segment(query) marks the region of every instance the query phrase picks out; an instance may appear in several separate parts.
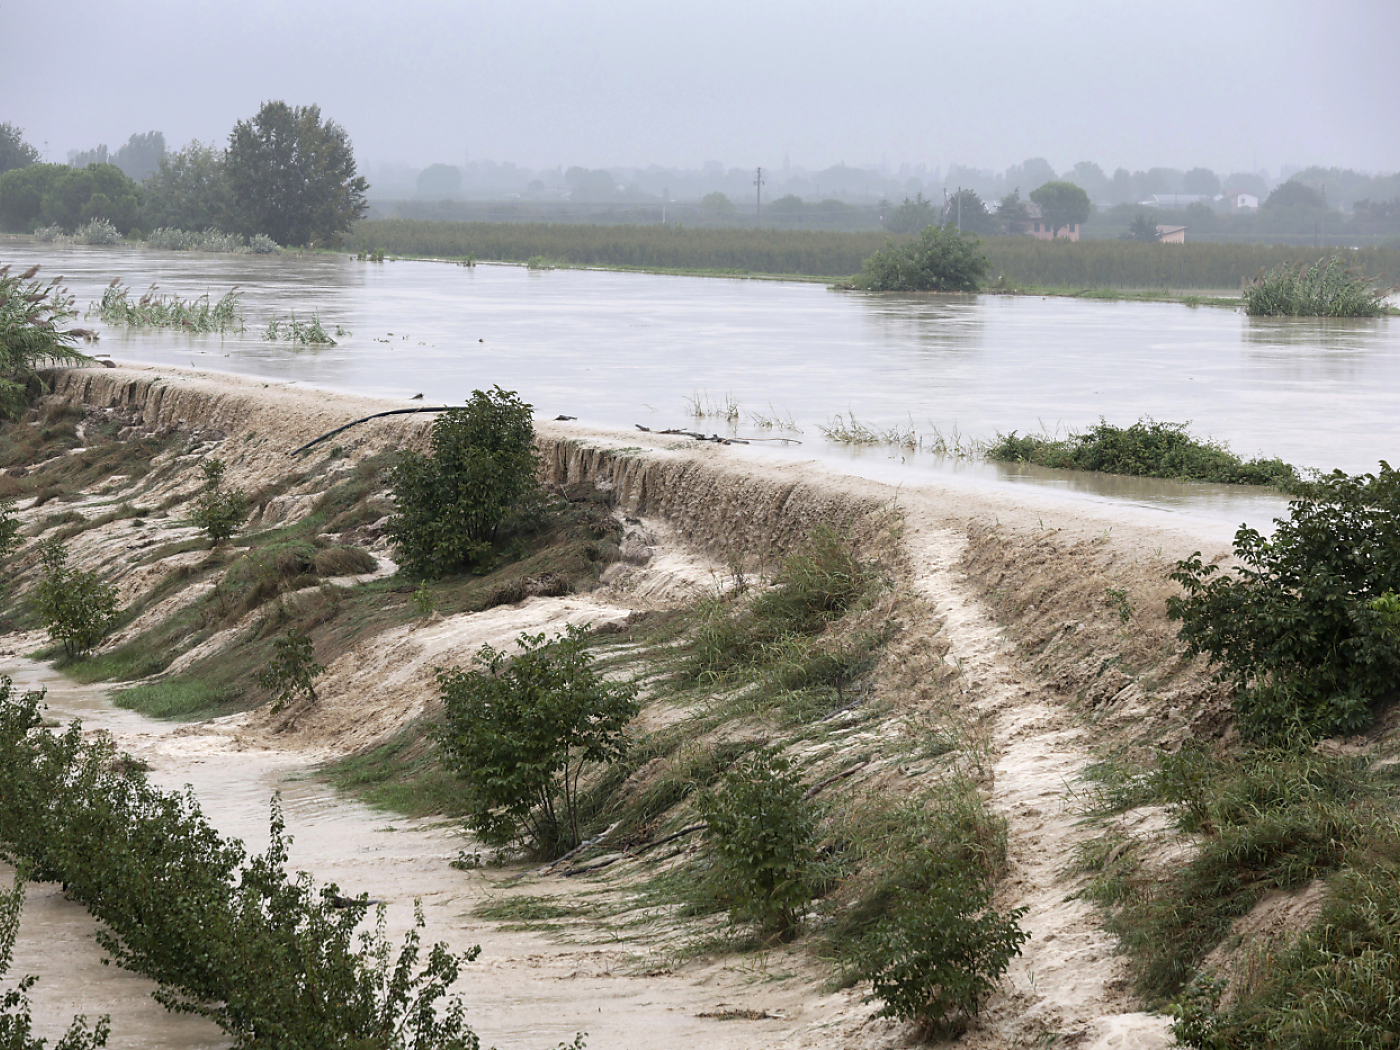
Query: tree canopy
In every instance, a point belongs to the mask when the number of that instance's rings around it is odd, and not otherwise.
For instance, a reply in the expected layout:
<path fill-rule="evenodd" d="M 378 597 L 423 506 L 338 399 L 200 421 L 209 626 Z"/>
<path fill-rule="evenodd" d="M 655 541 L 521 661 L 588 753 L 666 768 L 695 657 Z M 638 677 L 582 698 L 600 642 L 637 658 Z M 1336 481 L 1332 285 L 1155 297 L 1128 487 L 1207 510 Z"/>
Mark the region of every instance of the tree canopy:
<path fill-rule="evenodd" d="M 1060 181 L 1050 181 L 1030 193 L 1030 199 L 1039 206 L 1044 220 L 1050 227 L 1054 236 L 1060 229 L 1087 222 L 1090 212 L 1090 204 L 1087 192 L 1072 183 Z"/>
<path fill-rule="evenodd" d="M 940 219 L 939 212 L 933 203 L 923 197 L 921 193 L 917 193 L 912 200 L 906 197 L 901 205 L 893 209 L 887 214 L 884 224 L 886 231 L 893 233 L 917 233 L 929 226 L 939 223 Z"/>
<path fill-rule="evenodd" d="M 345 130 L 333 121 L 322 121 L 319 106 L 293 107 L 282 101 L 267 102 L 251 120 L 238 122 L 231 134 L 225 165 L 233 200 L 238 231 L 246 235 L 263 233 L 281 244 L 316 246 L 337 242 L 365 212 L 366 179 L 357 175 L 352 146 Z"/>
<path fill-rule="evenodd" d="M 224 152 L 212 144 L 206 146 L 194 140 L 183 149 L 163 156 L 156 171 L 146 178 L 142 217 L 147 231 L 163 227 L 197 231 L 213 228 L 227 231 L 233 227 L 233 198 L 224 165 Z"/>
<path fill-rule="evenodd" d="M 39 152 L 23 138 L 23 130 L 10 123 L 0 123 L 0 173 L 27 166 L 37 163 L 39 159 Z"/>
<path fill-rule="evenodd" d="M 122 233 L 128 232 L 136 222 L 140 198 L 140 188 L 112 164 L 95 164 L 78 170 L 63 164 L 34 164 L 7 172 L 0 177 L 0 225 L 15 231 L 28 232 L 39 226 L 57 225 L 71 231 L 77 225 L 96 219 L 107 219 Z"/>

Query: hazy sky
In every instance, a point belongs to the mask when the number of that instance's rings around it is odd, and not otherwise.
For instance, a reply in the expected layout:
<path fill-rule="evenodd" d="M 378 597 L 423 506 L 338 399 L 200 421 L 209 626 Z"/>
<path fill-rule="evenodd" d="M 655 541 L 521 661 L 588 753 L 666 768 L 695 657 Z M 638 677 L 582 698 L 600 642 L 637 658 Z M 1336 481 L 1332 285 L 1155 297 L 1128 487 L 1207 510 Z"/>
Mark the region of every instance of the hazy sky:
<path fill-rule="evenodd" d="M 362 167 L 396 159 L 415 165 L 492 157 L 529 166 L 698 165 L 712 159 L 737 167 L 879 162 L 1002 168 L 1041 155 L 1061 171 L 1086 158 L 1105 167 L 1207 166 L 1221 172 L 1317 163 L 1385 172 L 1400 171 L 1400 0 L 1024 0 L 868 0 L 864 3 L 710 0 L 685 4 L 634 0 L 457 0 L 0 0 L 0 121 L 15 122 L 52 161 L 102 142 L 115 149 L 135 131 L 162 130 L 171 148 L 193 139 L 226 141 L 231 127 L 269 99 L 315 104 L 349 131 Z"/>

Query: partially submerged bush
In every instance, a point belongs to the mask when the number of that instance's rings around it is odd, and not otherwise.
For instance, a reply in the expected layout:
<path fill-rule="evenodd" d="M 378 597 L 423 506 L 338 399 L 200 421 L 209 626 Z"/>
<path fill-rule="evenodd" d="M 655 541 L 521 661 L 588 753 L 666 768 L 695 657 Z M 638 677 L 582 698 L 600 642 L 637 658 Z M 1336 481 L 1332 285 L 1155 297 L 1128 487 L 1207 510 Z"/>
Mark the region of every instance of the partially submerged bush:
<path fill-rule="evenodd" d="M 1093 429 L 1059 440 L 1038 436 L 1001 435 L 985 452 L 988 459 L 1007 462 L 1026 462 L 1048 467 L 1094 471 L 1115 474 L 1237 484 L 1272 485 L 1286 490 L 1300 481 L 1294 467 L 1275 458 L 1244 461 L 1219 442 L 1196 440 L 1186 432 L 1187 425 L 1143 419 L 1124 429 L 1101 420 Z"/>
<path fill-rule="evenodd" d="M 1353 477 L 1337 472 L 1303 486 L 1271 538 L 1248 526 L 1236 531 L 1234 549 L 1243 565 L 1226 576 L 1196 555 L 1179 563 L 1172 576 L 1186 591 L 1168 600 L 1168 615 L 1182 624 L 1179 634 L 1192 654 L 1207 653 L 1218 666 L 1217 677 L 1234 683 L 1240 727 L 1247 736 L 1271 742 L 1306 742 L 1324 736 L 1354 733 L 1370 725 L 1374 704 L 1394 694 L 1400 677 L 1400 641 L 1386 603 L 1400 592 L 1400 474 L 1383 461 L 1378 472 Z"/>
<path fill-rule="evenodd" d="M 474 658 L 476 670 L 440 669 L 437 676 L 445 710 L 445 722 L 437 734 L 445 765 L 461 777 L 466 795 L 467 825 L 488 844 L 502 847 L 518 841 L 540 855 L 557 856 L 580 843 L 579 780 L 587 765 L 607 765 L 623 757 L 629 745 L 625 730 L 639 710 L 634 683 L 607 681 L 592 664 L 583 629 L 571 626 L 558 636 L 521 634 L 514 657 L 485 644 Z"/>
<path fill-rule="evenodd" d="M 1334 256 L 1314 264 L 1284 264 L 1260 275 L 1244 288 L 1243 295 L 1246 314 L 1258 316 L 1315 316 L 1330 317 L 1377 316 L 1387 312 L 1386 300 L 1392 289 L 1378 288 L 1376 280 L 1349 270 L 1340 256 Z"/>
<path fill-rule="evenodd" d="M 224 233 L 212 227 L 201 231 L 189 231 L 168 227 L 161 227 L 151 231 L 144 240 L 148 247 L 162 250 L 183 251 L 197 251 L 214 253 L 269 254 L 281 250 L 271 238 L 261 234 L 255 234 L 246 240 L 235 234 Z"/>
<path fill-rule="evenodd" d="M 274 654 L 267 668 L 256 677 L 258 685 L 269 692 L 272 712 L 277 713 L 298 702 L 315 703 L 317 698 L 314 682 L 327 668 L 315 661 L 313 641 L 305 632 L 293 627 L 285 635 L 274 642 Z"/>
<path fill-rule="evenodd" d="M 767 751 L 751 755 L 727 776 L 721 789 L 701 795 L 699 811 L 710 826 L 710 843 L 714 859 L 708 892 L 727 907 L 733 920 L 755 922 L 767 933 L 786 939 L 796 930 L 803 911 L 816 895 L 816 814 L 805 798 L 801 779 L 786 760 Z"/>
<path fill-rule="evenodd" d="M 914 291 L 975 292 L 991 266 L 977 238 L 964 236 L 950 226 L 927 226 L 912 242 L 901 245 L 888 244 L 867 259 L 862 273 L 853 281 L 857 288 L 874 291 Z"/>
<path fill-rule="evenodd" d="M 475 950 L 457 956 L 440 943 L 422 951 L 422 909 L 396 952 L 386 938 L 382 905 L 375 931 L 357 932 L 369 908 L 365 896 L 346 902 L 334 884 L 317 886 L 310 876 L 287 871 L 289 845 L 278 803 L 273 803 L 268 850 L 253 857 L 210 825 L 191 793 L 164 792 L 151 785 L 139 764 L 123 760 L 104 733 L 86 740 L 77 721 L 60 733 L 40 728 L 40 692 L 14 697 L 9 678 L 0 678 L 0 768 L 7 788 L 0 795 L 0 851 L 8 860 L 30 864 L 32 879 L 63 883 L 68 898 L 86 907 L 99 924 L 98 942 L 114 963 L 157 982 L 156 999 L 171 1010 L 205 1017 L 222 1028 L 235 1046 L 253 1050 L 372 1047 L 388 1050 L 467 1050 L 477 1045 L 459 1000 L 446 992 Z"/>
<path fill-rule="evenodd" d="M 510 521 L 538 498 L 539 487 L 531 408 L 514 393 L 495 387 L 491 392 L 475 391 L 465 407 L 442 414 L 433 425 L 430 454 L 406 452 L 390 473 L 397 509 L 386 528 L 406 574 L 421 579 L 435 579 L 457 572 L 488 568 L 495 542 L 502 537 Z"/>

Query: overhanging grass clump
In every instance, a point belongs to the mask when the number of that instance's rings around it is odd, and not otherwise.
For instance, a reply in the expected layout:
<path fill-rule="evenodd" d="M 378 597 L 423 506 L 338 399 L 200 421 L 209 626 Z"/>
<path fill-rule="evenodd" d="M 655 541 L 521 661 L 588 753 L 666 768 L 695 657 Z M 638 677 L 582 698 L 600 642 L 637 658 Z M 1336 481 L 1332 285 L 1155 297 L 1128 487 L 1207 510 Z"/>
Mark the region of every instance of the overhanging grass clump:
<path fill-rule="evenodd" d="M 1162 754 L 1152 769 L 1135 773 L 1110 764 L 1092 771 L 1091 818 L 1106 822 L 1105 834 L 1079 848 L 1081 869 L 1093 873 L 1086 895 L 1108 911 L 1107 925 L 1131 961 L 1138 993 L 1151 1003 L 1161 1004 L 1180 994 L 1196 976 L 1207 954 L 1228 938 L 1235 920 L 1249 913 L 1269 890 L 1297 891 L 1313 879 L 1381 866 L 1391 871 L 1400 859 L 1400 832 L 1388 786 L 1365 760 L 1272 749 L 1236 755 L 1214 753 L 1189 745 L 1175 754 Z M 1195 845 L 1185 859 L 1162 864 L 1163 843 L 1113 830 L 1111 817 L 1144 805 L 1164 806 L 1173 830 L 1193 838 Z M 1400 938 L 1400 912 L 1375 913 L 1367 920 L 1379 935 Z M 1326 936 L 1326 930 L 1314 925 L 1313 934 Z M 1281 1045 L 1244 1043 L 1218 1045 Z"/>
<path fill-rule="evenodd" d="M 1006 462 L 1025 462 L 1050 467 L 1172 479 L 1272 486 L 1288 491 L 1300 483 L 1296 468 L 1278 459 L 1256 459 L 1244 461 L 1219 442 L 1196 440 L 1185 431 L 1188 425 L 1143 419 L 1124 429 L 1101 420 L 1093 429 L 1058 440 L 1044 436 L 1004 434 L 985 452 L 989 459 Z"/>
<path fill-rule="evenodd" d="M 841 688 L 868 664 L 881 639 L 878 631 L 830 632 L 828 626 L 865 606 L 884 582 L 878 569 L 858 558 L 849 537 L 826 525 L 816 528 L 805 546 L 785 559 L 773 579 L 772 587 L 751 600 L 731 593 L 701 606 L 680 670 L 680 679 L 711 685 L 736 685 L 756 681 L 765 692 L 795 692 Z"/>
<path fill-rule="evenodd" d="M 1286 263 L 1260 275 L 1243 289 L 1245 313 L 1254 316 L 1299 316 L 1344 317 L 1377 316 L 1391 312 L 1384 302 L 1392 289 L 1378 288 L 1376 279 L 1366 277 L 1348 268 L 1340 257 L 1335 255 L 1311 265 Z"/>

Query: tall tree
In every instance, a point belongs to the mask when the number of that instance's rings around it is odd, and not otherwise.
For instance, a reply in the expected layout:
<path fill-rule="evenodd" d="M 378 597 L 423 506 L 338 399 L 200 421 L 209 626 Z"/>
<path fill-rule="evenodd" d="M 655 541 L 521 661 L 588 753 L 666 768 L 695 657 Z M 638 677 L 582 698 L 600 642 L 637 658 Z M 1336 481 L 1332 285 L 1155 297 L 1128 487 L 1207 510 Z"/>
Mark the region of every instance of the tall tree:
<path fill-rule="evenodd" d="M 333 121 L 322 122 L 319 106 L 293 107 L 281 101 L 266 102 L 254 118 L 237 123 L 231 135 L 226 165 L 239 231 L 245 234 L 263 233 L 282 244 L 321 246 L 337 242 L 365 212 L 366 179 L 357 175 L 352 146 L 345 130 Z"/>
<path fill-rule="evenodd" d="M 39 152 L 23 139 L 23 130 L 10 123 L 0 123 L 0 173 L 34 164 L 39 160 Z"/>
<path fill-rule="evenodd" d="M 125 145 L 119 148 L 111 158 L 111 162 L 133 180 L 139 182 L 157 170 L 166 152 L 164 136 L 161 131 L 152 131 L 142 134 L 132 134 Z"/>
<path fill-rule="evenodd" d="M 164 227 L 195 231 L 212 228 L 231 233 L 234 226 L 232 193 L 225 168 L 225 153 L 212 144 L 207 146 L 193 140 L 183 149 L 163 156 L 156 171 L 146 178 L 142 212 L 143 227 L 148 231 Z"/>
<path fill-rule="evenodd" d="M 1090 212 L 1090 204 L 1088 196 L 1083 189 L 1071 183 L 1060 181 L 1046 183 L 1030 193 L 1030 199 L 1040 207 L 1043 219 L 1051 228 L 1053 237 L 1062 228 L 1087 222 Z"/>

